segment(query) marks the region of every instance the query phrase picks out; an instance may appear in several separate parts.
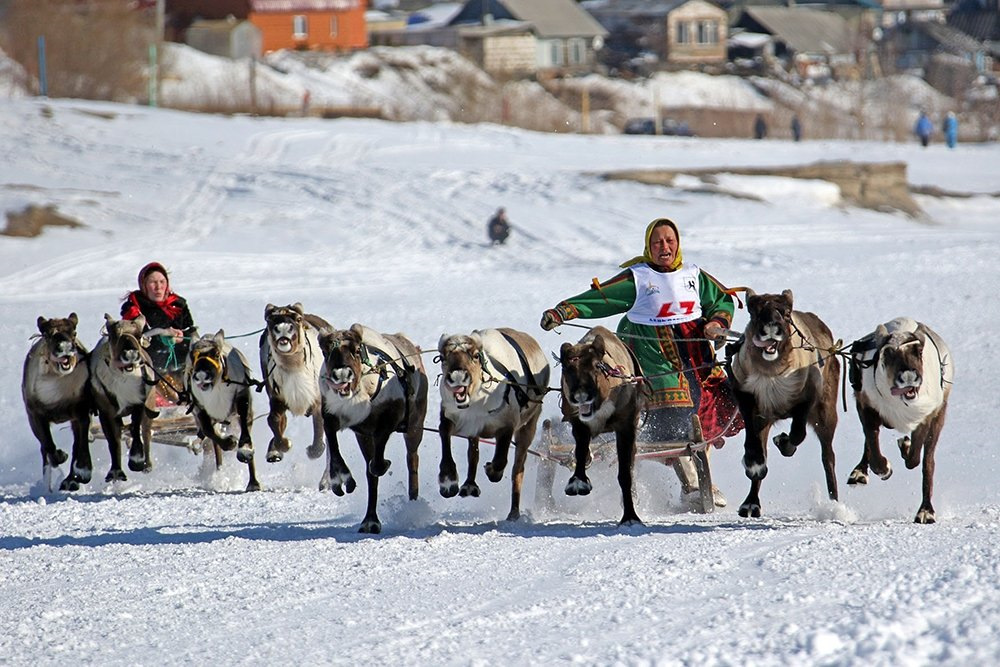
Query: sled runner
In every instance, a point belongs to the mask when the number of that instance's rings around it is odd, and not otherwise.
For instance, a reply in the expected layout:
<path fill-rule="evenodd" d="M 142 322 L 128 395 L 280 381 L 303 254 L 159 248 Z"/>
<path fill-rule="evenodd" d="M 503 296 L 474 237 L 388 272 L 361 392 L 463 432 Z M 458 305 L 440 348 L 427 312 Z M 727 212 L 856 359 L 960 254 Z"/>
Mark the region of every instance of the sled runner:
<path fill-rule="evenodd" d="M 710 468 L 708 464 L 708 451 L 710 447 L 721 448 L 724 443 L 722 435 L 729 431 L 739 417 L 738 411 L 732 411 L 727 417 L 728 421 L 720 426 L 717 433 L 704 434 L 698 414 L 692 415 L 688 440 L 661 442 L 636 442 L 636 460 L 660 460 L 668 465 L 683 456 L 690 456 L 698 472 L 698 496 L 696 509 L 703 513 L 713 513 L 715 507 Z M 536 448 L 529 451 L 541 459 L 536 486 L 536 502 L 552 505 L 552 492 L 557 464 L 572 469 L 575 464 L 575 443 L 567 423 L 554 423 L 547 418 L 542 425 L 542 430 Z M 595 435 L 591 443 L 588 467 L 594 462 L 611 465 L 616 461 L 615 437 L 613 433 Z"/>

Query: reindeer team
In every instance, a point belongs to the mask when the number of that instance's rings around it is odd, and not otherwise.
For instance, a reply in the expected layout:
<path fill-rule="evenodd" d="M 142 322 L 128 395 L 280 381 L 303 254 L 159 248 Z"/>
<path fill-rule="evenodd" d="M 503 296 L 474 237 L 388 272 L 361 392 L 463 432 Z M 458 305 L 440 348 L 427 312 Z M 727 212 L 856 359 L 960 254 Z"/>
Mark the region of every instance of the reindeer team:
<path fill-rule="evenodd" d="M 236 450 L 237 458 L 248 466 L 248 491 L 260 489 L 254 462 L 252 388 L 261 383 L 268 397 L 268 462 L 280 462 L 292 444 L 285 434 L 288 413 L 312 419 L 312 439 L 306 449 L 309 458 L 328 457 L 318 488 L 340 495 L 353 492 L 357 484 L 339 449 L 339 432 L 353 430 L 364 459 L 368 501 L 360 532 L 379 533 L 378 482 L 390 467 L 385 448 L 393 433 L 401 433 L 405 444 L 409 499 L 418 498 L 418 450 L 425 428 L 429 383 L 420 348 L 402 334 L 383 334 L 358 323 L 340 331 L 296 303 L 282 307 L 267 304 L 259 351 L 262 382 L 257 383 L 243 354 L 226 342 L 223 330 L 192 342 L 184 375 L 184 391 L 201 438 L 211 445 L 219 466 L 223 451 Z M 849 346 L 838 347 L 828 327 L 815 314 L 794 310 L 791 290 L 778 294 L 748 294 L 749 321 L 743 334 L 727 348 L 727 368 L 746 427 L 743 464 L 751 489 L 738 511 L 741 517 L 761 517 L 760 486 L 767 473 L 768 434 L 775 421 L 791 419 L 790 430 L 772 438 L 780 454 L 792 457 L 805 439 L 807 425 L 817 434 L 829 498 L 838 500 L 833 439 L 837 423 L 836 400 L 844 356 L 864 434 L 863 453 L 847 484 L 867 484 L 869 470 L 886 480 L 893 470 L 879 449 L 878 430 L 883 425 L 902 434 L 897 443 L 907 469 L 923 464 L 923 498 L 914 522 L 934 523 L 932 499 L 935 448 L 943 425 L 954 372 L 950 351 L 940 336 L 925 325 L 906 317 L 889 321 Z M 22 393 L 30 427 L 40 444 L 44 482 L 50 486 L 52 469 L 71 461 L 60 488 L 72 492 L 91 481 L 92 463 L 88 439 L 92 414 L 97 414 L 111 453 L 107 483 L 127 479 L 121 465 L 123 418 L 129 417 L 130 447 L 127 461 L 130 472 L 150 471 L 150 423 L 155 414 L 155 386 L 141 320 L 116 320 L 106 314 L 102 338 L 90 353 L 77 337 L 78 316 L 74 312 L 65 318 L 37 318 L 38 335 L 24 362 Z M 498 327 L 442 337 L 438 343 L 441 458 L 438 483 L 441 496 L 478 497 L 479 440 L 494 438 L 493 457 L 483 468 L 491 483 L 502 480 L 514 442 L 509 520 L 518 519 L 525 464 L 549 386 L 551 369 L 540 346 L 528 333 Z M 624 525 L 641 522 L 634 505 L 633 466 L 643 395 L 638 385 L 606 370 L 635 364 L 627 348 L 613 332 L 595 326 L 577 344 L 565 343 L 559 353 L 561 408 L 575 440 L 575 467 L 564 493 L 584 496 L 593 490 L 586 473 L 593 436 L 615 432 Z M 468 468 L 461 486 L 451 448 L 452 435 L 468 440 Z M 73 445 L 70 456 L 56 446 L 50 425 L 68 422 L 72 425 Z M 637 367 L 623 377 L 640 377 Z"/>

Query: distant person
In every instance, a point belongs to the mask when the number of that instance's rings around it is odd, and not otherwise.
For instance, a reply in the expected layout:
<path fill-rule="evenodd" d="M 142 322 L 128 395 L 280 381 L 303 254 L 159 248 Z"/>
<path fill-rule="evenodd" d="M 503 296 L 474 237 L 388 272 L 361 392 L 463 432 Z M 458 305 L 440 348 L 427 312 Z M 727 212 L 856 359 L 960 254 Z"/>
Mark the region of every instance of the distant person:
<path fill-rule="evenodd" d="M 802 130 L 801 124 L 798 116 L 796 115 L 792 117 L 790 127 L 793 139 L 795 142 L 799 142 L 801 140 Z"/>
<path fill-rule="evenodd" d="M 754 123 L 754 137 L 758 140 L 764 139 L 767 135 L 767 124 L 762 114 L 758 114 Z"/>
<path fill-rule="evenodd" d="M 931 135 L 933 131 L 933 123 L 924 111 L 921 111 L 919 115 L 914 128 L 914 132 L 920 141 L 923 147 L 927 147 L 930 142 Z"/>
<path fill-rule="evenodd" d="M 951 111 L 946 116 L 943 125 L 943 131 L 948 148 L 955 148 L 957 143 L 958 127 L 957 115 Z"/>
<path fill-rule="evenodd" d="M 500 245 L 504 244 L 510 233 L 510 225 L 504 207 L 500 207 L 493 216 L 489 219 L 487 227 L 488 237 L 493 245 Z"/>

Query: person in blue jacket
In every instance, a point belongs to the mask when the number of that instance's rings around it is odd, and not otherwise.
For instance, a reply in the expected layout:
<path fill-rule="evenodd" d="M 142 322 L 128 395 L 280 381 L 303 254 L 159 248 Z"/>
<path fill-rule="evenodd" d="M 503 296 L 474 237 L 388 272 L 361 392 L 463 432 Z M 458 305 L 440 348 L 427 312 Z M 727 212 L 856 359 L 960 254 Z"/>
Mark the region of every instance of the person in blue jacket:
<path fill-rule="evenodd" d="M 927 147 L 930 141 L 930 138 L 933 131 L 933 124 L 930 119 L 924 111 L 921 111 L 914 127 L 914 132 L 919 139 L 923 147 Z"/>
<path fill-rule="evenodd" d="M 948 112 L 944 121 L 943 127 L 946 143 L 949 148 L 954 148 L 957 143 L 958 123 L 956 115 L 954 112 Z"/>

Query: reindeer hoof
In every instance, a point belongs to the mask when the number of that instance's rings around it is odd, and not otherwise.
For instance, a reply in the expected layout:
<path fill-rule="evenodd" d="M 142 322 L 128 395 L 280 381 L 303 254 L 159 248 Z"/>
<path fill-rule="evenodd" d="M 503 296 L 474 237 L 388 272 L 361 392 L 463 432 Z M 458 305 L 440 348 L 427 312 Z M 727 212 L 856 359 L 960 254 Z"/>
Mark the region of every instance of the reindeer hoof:
<path fill-rule="evenodd" d="M 306 452 L 309 459 L 318 459 L 323 455 L 326 449 L 325 442 L 321 441 L 313 443 L 307 447 Z"/>
<path fill-rule="evenodd" d="M 494 483 L 500 482 L 503 478 L 504 471 L 504 467 L 495 467 L 492 462 L 487 462 L 484 467 L 485 472 L 489 480 Z"/>
<path fill-rule="evenodd" d="M 390 467 L 391 463 L 388 459 L 383 459 L 379 462 L 373 461 L 369 464 L 368 469 L 371 474 L 377 477 L 385 476 Z"/>
<path fill-rule="evenodd" d="M 105 483 L 118 482 L 123 482 L 128 480 L 124 472 L 120 469 L 111 469 L 107 474 L 105 478 Z"/>
<path fill-rule="evenodd" d="M 373 534 L 379 534 L 381 531 L 381 523 L 377 520 L 365 520 L 361 525 L 359 531 L 360 533 Z"/>
<path fill-rule="evenodd" d="M 147 466 L 147 463 L 144 458 L 130 456 L 128 462 L 128 468 L 134 472 L 142 472 L 150 470 L 152 466 Z"/>
<path fill-rule="evenodd" d="M 884 469 L 880 472 L 873 466 L 871 466 L 871 471 L 875 473 L 883 480 L 887 480 L 893 475 L 893 470 L 891 464 L 886 460 Z"/>
<path fill-rule="evenodd" d="M 914 520 L 914 523 L 923 524 L 932 524 L 936 522 L 934 509 L 929 509 L 921 508 L 918 512 Z"/>
<path fill-rule="evenodd" d="M 71 474 L 62 481 L 59 487 L 61 491 L 68 491 L 72 492 L 80 490 L 81 482 L 79 478 L 76 474 Z"/>
<path fill-rule="evenodd" d="M 773 437 L 773 441 L 781 454 L 786 457 L 790 457 L 794 455 L 797 449 L 796 445 L 792 444 L 791 438 L 786 433 L 782 433 Z"/>
<path fill-rule="evenodd" d="M 740 517 L 746 518 L 748 517 L 757 518 L 761 518 L 761 506 L 757 503 L 750 503 L 746 502 L 741 505 L 738 511 Z"/>
<path fill-rule="evenodd" d="M 592 485 L 587 479 L 583 479 L 576 477 L 572 477 L 566 487 L 565 491 L 566 495 L 574 496 L 579 495 L 588 495 L 592 490 Z"/>
<path fill-rule="evenodd" d="M 225 451 L 231 451 L 237 448 L 238 444 L 237 439 L 233 436 L 229 436 L 220 440 L 219 446 Z"/>
<path fill-rule="evenodd" d="M 459 492 L 459 487 L 457 481 L 458 480 L 439 477 L 439 491 L 441 496 L 445 498 L 451 498 L 456 496 Z"/>
<path fill-rule="evenodd" d="M 623 516 L 619 523 L 620 526 L 626 527 L 639 526 L 643 526 L 643 521 L 636 516 L 625 517 Z"/>
<path fill-rule="evenodd" d="M 255 480 L 251 480 L 246 487 L 246 491 L 249 492 L 260 491 L 261 487 L 259 483 Z"/>
<path fill-rule="evenodd" d="M 866 472 L 856 468 L 851 472 L 847 481 L 848 485 L 866 485 L 868 482 L 868 476 Z"/>
<path fill-rule="evenodd" d="M 480 487 L 474 482 L 467 482 L 460 488 L 459 495 L 462 497 L 479 497 L 481 493 Z"/>
<path fill-rule="evenodd" d="M 899 448 L 901 454 L 904 459 L 909 458 L 909 454 L 911 446 L 911 440 L 909 435 L 901 437 L 897 440 L 897 444 Z"/>
<path fill-rule="evenodd" d="M 254 451 L 252 447 L 242 446 L 237 450 L 237 460 L 242 463 L 247 464 L 251 463 L 253 461 Z"/>
<path fill-rule="evenodd" d="M 55 450 L 51 457 L 53 466 L 58 466 L 67 461 L 68 459 L 68 455 L 66 451 L 59 449 L 55 449 Z"/>

